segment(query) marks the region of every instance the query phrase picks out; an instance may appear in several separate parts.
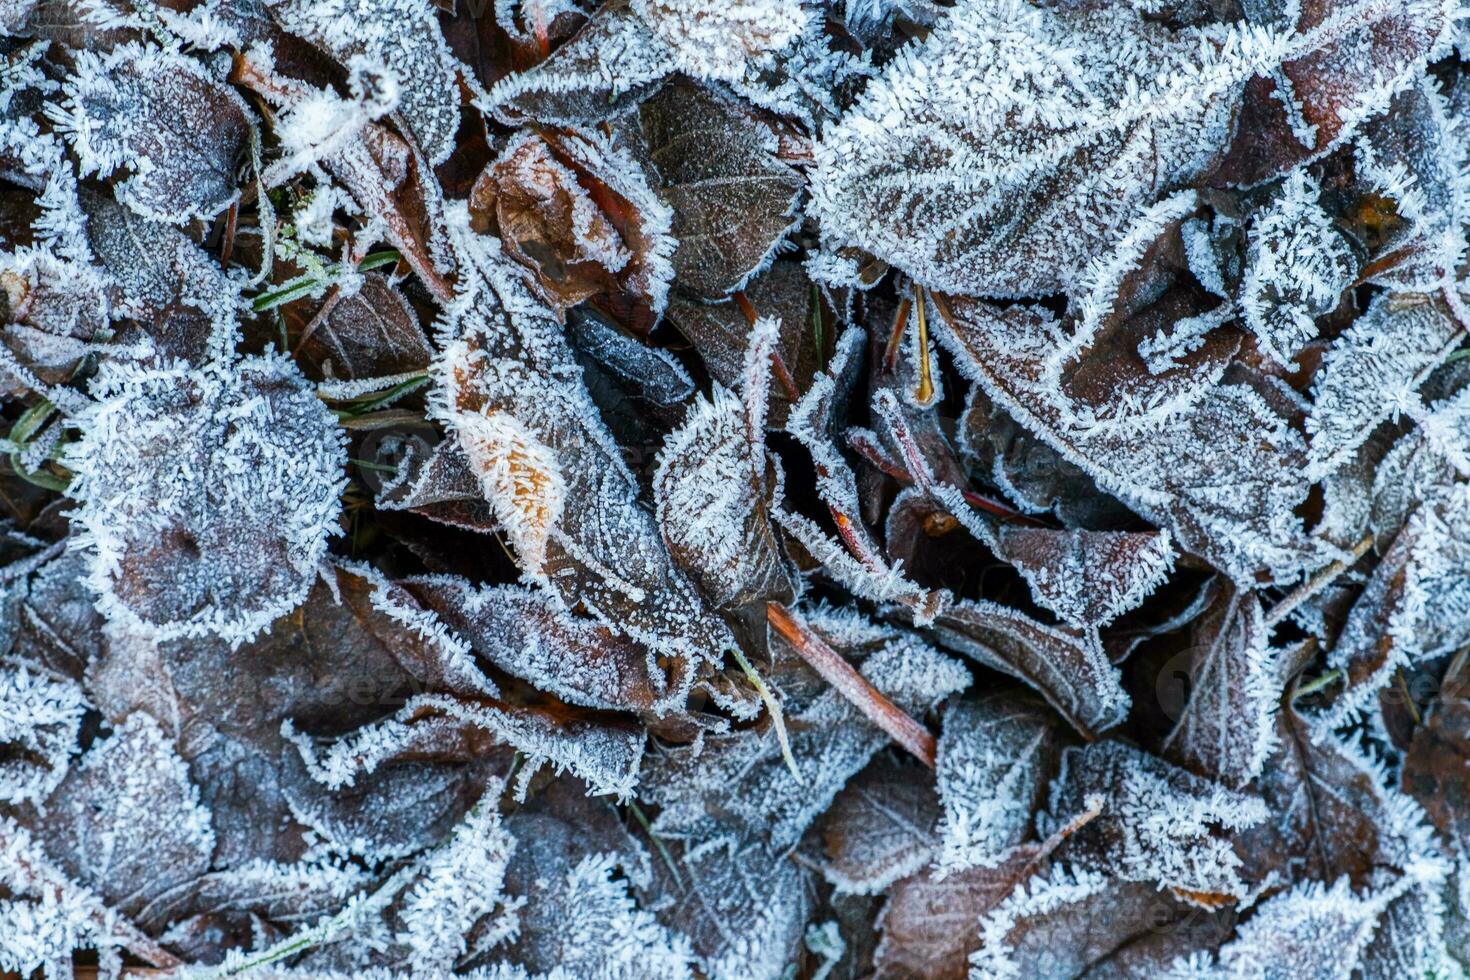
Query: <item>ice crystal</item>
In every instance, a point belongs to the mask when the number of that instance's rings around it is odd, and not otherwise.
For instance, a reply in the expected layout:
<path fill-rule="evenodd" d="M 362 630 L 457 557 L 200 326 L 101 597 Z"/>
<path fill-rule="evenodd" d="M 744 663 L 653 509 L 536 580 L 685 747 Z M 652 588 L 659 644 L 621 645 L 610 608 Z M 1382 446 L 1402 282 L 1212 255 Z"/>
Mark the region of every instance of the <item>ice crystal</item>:
<path fill-rule="evenodd" d="M 1345 238 L 1332 227 L 1331 219 L 1316 202 L 1321 190 L 1303 171 L 1296 170 L 1286 180 L 1267 211 L 1257 216 L 1251 230 L 1251 251 L 1241 289 L 1242 312 L 1262 351 L 1279 363 L 1288 364 L 1316 334 L 1315 317 L 1331 312 L 1355 276 L 1356 266 Z"/>

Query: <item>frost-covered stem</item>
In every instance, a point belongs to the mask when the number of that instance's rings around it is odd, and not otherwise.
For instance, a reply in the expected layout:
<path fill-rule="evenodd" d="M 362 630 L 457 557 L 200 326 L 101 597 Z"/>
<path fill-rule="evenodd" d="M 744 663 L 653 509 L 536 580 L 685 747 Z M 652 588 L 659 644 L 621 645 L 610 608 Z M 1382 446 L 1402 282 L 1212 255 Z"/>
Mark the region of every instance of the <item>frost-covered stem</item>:
<path fill-rule="evenodd" d="M 786 730 L 783 711 L 763 680 L 738 647 L 732 647 L 732 652 L 742 671 L 755 688 L 770 715 L 785 764 L 795 780 L 800 785 L 804 785 L 805 781 L 794 759 Z"/>
<path fill-rule="evenodd" d="M 1356 563 L 1372 546 L 1375 537 L 1370 533 L 1357 543 L 1351 553 L 1349 558 L 1335 562 L 1315 575 L 1289 594 L 1265 615 L 1265 624 L 1268 628 L 1274 627 L 1287 617 L 1291 612 L 1325 588 Z"/>
<path fill-rule="evenodd" d="M 887 475 L 907 486 L 913 485 L 917 482 L 909 472 L 888 458 L 863 430 L 849 430 L 847 437 L 848 445 L 862 458 Z M 966 503 L 982 511 L 1009 521 L 1042 528 L 1049 527 L 1046 523 L 1016 510 L 1008 505 L 968 488 L 957 488 Z"/>
<path fill-rule="evenodd" d="M 345 908 L 319 924 L 303 930 L 252 956 L 232 965 L 227 965 L 203 976 L 210 978 L 237 976 L 281 960 L 310 948 L 335 941 L 350 932 L 363 917 L 381 910 L 405 887 L 418 869 L 417 863 L 403 867 L 393 875 L 377 890 L 362 901 L 349 902 Z"/>
<path fill-rule="evenodd" d="M 891 736 L 899 744 L 931 769 L 935 768 L 936 741 L 928 730 L 895 705 L 824 641 L 809 630 L 781 603 L 767 602 L 767 621 L 816 672 L 868 718 Z"/>
<path fill-rule="evenodd" d="M 800 399 L 800 393 L 794 377 L 779 351 L 773 347 L 769 356 L 775 375 L 780 382 L 790 404 L 795 405 Z M 733 294 L 737 305 L 747 320 L 750 326 L 754 327 L 759 318 L 758 313 L 749 299 L 743 291 L 738 291 Z"/>

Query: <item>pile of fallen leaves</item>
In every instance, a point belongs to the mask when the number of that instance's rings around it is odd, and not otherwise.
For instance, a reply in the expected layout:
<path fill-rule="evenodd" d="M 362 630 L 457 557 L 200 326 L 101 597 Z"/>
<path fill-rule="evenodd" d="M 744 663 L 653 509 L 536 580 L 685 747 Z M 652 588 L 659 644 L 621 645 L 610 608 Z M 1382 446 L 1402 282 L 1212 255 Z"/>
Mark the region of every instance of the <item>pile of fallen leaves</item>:
<path fill-rule="evenodd" d="M 1463 281 L 1470 202 L 1470 43 L 1453 0 L 12 0 L 0 3 L 0 972 L 268 977 L 683 978 L 1459 977 L 1470 963 L 1470 667 L 1470 290 Z"/>

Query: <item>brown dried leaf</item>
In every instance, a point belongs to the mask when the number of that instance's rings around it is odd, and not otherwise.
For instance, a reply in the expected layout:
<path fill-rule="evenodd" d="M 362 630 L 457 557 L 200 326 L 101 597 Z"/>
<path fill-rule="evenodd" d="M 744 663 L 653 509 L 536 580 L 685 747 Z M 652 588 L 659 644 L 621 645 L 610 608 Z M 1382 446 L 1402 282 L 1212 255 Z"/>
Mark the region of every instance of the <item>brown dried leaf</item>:
<path fill-rule="evenodd" d="M 649 188 L 638 165 L 600 132 L 548 131 L 519 133 L 477 179 L 468 200 L 473 227 L 479 232 L 497 234 L 510 257 L 530 270 L 538 294 L 559 314 L 587 299 L 601 296 L 600 304 L 617 310 L 630 327 L 646 332 L 661 316 L 674 272 L 668 260 L 676 243 L 668 236 L 671 214 Z"/>
<path fill-rule="evenodd" d="M 369 273 L 363 277 L 360 289 L 351 295 L 329 299 L 299 347 L 297 359 L 315 369 L 315 376 L 349 380 L 404 374 L 426 368 L 435 353 L 410 305 L 388 278 L 378 273 Z"/>
<path fill-rule="evenodd" d="M 971 656 L 983 664 L 1026 682 L 1042 694 L 1077 731 L 1089 738 L 1122 722 L 1131 702 L 1122 686 L 1119 672 L 1106 657 L 1095 634 L 1081 636 L 1059 628 L 1047 626 L 1005 606 L 982 600 L 958 602 L 938 616 L 932 629 L 936 640 L 946 647 Z"/>
<path fill-rule="evenodd" d="M 631 134 L 638 155 L 651 167 L 650 181 L 673 212 L 672 235 L 679 242 L 672 261 L 680 290 L 706 300 L 721 300 L 767 267 L 780 242 L 798 221 L 794 209 L 804 183 L 800 174 L 775 156 L 776 137 L 762 122 L 746 114 L 743 108 L 704 89 L 686 84 L 671 84 L 640 105 L 636 118 L 637 129 Z"/>
<path fill-rule="evenodd" d="M 929 862 L 935 847 L 935 827 L 940 815 L 939 802 L 926 772 L 914 766 L 902 764 L 890 753 L 883 753 L 838 794 L 816 826 L 824 842 L 826 859 L 821 872 L 840 892 L 864 895 L 884 893 L 896 880 L 912 875 Z"/>

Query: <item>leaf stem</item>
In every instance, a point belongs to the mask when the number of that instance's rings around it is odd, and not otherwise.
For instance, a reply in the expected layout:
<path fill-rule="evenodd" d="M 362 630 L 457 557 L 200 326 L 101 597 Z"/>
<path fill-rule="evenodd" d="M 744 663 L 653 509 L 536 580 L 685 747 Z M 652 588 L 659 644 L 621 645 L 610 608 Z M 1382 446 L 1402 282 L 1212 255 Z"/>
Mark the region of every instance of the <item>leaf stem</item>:
<path fill-rule="evenodd" d="M 1304 583 L 1289 594 L 1266 614 L 1264 622 L 1268 629 L 1274 627 L 1287 617 L 1291 612 L 1324 589 L 1355 564 L 1367 552 L 1374 542 L 1374 536 L 1370 533 L 1357 543 L 1350 554 L 1350 558 L 1336 561 Z"/>
<path fill-rule="evenodd" d="M 932 402 L 935 392 L 930 371 L 930 349 L 926 314 L 925 289 L 921 286 L 917 286 L 915 307 L 918 338 L 918 381 L 914 399 L 919 405 L 927 406 Z"/>
<path fill-rule="evenodd" d="M 682 889 L 683 885 L 682 877 L 672 856 L 662 839 L 653 831 L 649 820 L 635 801 L 630 800 L 628 804 L 630 811 L 643 829 L 652 842 L 672 874 L 677 885 Z"/>
<path fill-rule="evenodd" d="M 1293 691 L 1292 698 L 1293 702 L 1299 698 L 1311 695 L 1327 687 L 1341 677 L 1343 672 L 1339 669 L 1332 669 L 1300 686 Z"/>
<path fill-rule="evenodd" d="M 777 602 L 767 602 L 767 621 L 812 668 L 867 717 L 891 736 L 900 745 L 931 769 L 935 768 L 936 743 L 932 734 L 879 691 L 847 661 L 797 619 L 789 609 Z"/>
<path fill-rule="evenodd" d="M 736 661 L 763 701 L 771 718 L 785 764 L 799 785 L 805 785 L 805 781 L 795 761 L 790 745 L 784 721 L 783 711 L 760 676 L 738 647 L 732 647 L 732 652 Z"/>

